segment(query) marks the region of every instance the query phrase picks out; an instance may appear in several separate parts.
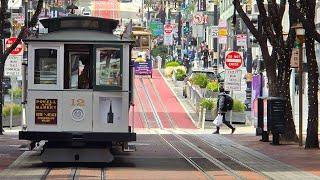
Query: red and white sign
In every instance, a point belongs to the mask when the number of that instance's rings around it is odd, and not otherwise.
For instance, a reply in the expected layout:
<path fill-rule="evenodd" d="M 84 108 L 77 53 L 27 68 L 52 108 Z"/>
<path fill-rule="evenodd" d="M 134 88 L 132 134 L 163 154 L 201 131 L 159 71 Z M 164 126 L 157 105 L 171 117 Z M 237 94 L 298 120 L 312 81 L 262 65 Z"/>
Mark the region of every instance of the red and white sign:
<path fill-rule="evenodd" d="M 10 55 L 19 56 L 23 55 L 23 45 L 21 41 L 16 48 L 10 53 Z M 5 46 L 6 50 L 8 48 L 15 42 L 17 38 L 16 37 L 12 37 L 5 40 Z"/>
<path fill-rule="evenodd" d="M 246 34 L 237 34 L 237 46 L 241 46 L 246 47 L 247 45 L 247 38 Z"/>
<path fill-rule="evenodd" d="M 226 69 L 236 70 L 242 67 L 243 61 L 243 54 L 242 52 L 232 51 L 227 51 L 225 57 L 225 65 Z"/>
<path fill-rule="evenodd" d="M 168 24 L 164 25 L 164 30 L 165 34 L 171 34 L 173 31 L 173 26 L 171 24 Z"/>
<path fill-rule="evenodd" d="M 193 24 L 207 24 L 208 22 L 208 15 L 204 15 L 202 14 L 198 13 L 194 15 L 193 18 Z"/>

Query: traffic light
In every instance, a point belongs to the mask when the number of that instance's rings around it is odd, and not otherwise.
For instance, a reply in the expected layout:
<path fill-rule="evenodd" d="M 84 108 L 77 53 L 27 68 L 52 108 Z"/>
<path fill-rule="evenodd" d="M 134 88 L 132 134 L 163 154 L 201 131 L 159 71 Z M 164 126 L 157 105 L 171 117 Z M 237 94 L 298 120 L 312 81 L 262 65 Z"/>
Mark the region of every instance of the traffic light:
<path fill-rule="evenodd" d="M 190 30 L 190 27 L 189 22 L 186 22 L 184 28 L 183 27 L 184 34 L 188 34 Z"/>
<path fill-rule="evenodd" d="M 11 13 L 7 12 L 4 15 L 5 17 L 2 28 L 4 30 L 1 32 L 1 36 L 0 38 L 2 39 L 6 38 L 10 38 L 11 36 L 11 32 L 12 26 L 10 21 L 9 20 L 10 16 L 11 18 Z"/>

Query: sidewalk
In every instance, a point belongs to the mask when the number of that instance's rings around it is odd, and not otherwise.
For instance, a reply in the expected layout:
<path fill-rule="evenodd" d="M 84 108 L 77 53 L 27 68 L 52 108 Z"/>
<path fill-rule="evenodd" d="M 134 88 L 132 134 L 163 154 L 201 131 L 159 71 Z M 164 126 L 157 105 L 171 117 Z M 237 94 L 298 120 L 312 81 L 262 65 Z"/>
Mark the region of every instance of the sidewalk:
<path fill-rule="evenodd" d="M 279 161 L 285 164 L 289 165 L 285 171 L 292 175 L 294 168 L 307 172 L 320 177 L 320 149 L 306 150 L 305 151 L 304 147 L 299 147 L 298 143 L 284 144 L 277 146 L 272 145 L 268 142 L 264 142 L 258 141 L 262 138 L 259 136 L 255 136 L 255 128 L 251 126 L 240 127 L 236 125 L 237 129 L 234 135 L 230 135 L 229 129 L 222 129 L 222 135 L 215 135 L 221 142 L 221 139 L 226 138 L 233 141 L 229 141 L 229 144 L 225 141 L 225 145 L 229 145 L 234 148 L 241 145 L 249 149 L 245 152 L 250 156 L 256 156 L 257 152 L 261 153 L 267 156 L 272 159 Z M 183 83 L 176 83 L 169 79 L 170 78 L 165 78 L 166 82 L 168 83 L 170 88 L 176 93 L 177 97 L 182 104 L 185 108 L 187 112 L 191 113 L 191 118 L 197 118 L 194 113 L 195 113 L 191 105 L 182 95 L 182 87 Z M 210 134 L 212 130 L 198 130 L 206 134 Z M 261 164 L 260 166 L 268 170 L 267 164 Z M 280 170 L 278 171 L 284 171 L 284 169 Z M 246 158 L 243 159 L 246 160 Z"/>
<path fill-rule="evenodd" d="M 23 152 L 24 151 L 20 151 L 19 148 L 22 144 L 25 144 L 29 141 L 23 141 L 18 139 L 18 131 L 22 128 L 20 127 L 15 127 L 11 130 L 8 128 L 4 128 L 5 131 L 2 136 L 1 134 L 0 137 L 0 172 L 4 169 L 6 168 L 18 158 Z"/>

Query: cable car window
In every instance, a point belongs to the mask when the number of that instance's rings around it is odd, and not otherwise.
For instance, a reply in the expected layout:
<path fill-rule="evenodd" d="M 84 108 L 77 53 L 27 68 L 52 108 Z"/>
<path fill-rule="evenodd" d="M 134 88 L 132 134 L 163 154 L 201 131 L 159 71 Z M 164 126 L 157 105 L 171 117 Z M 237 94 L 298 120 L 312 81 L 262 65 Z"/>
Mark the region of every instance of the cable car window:
<path fill-rule="evenodd" d="M 87 54 L 76 53 L 74 54 L 70 53 L 70 88 L 73 89 L 90 89 L 91 80 L 90 71 L 90 62 L 89 55 Z"/>
<path fill-rule="evenodd" d="M 55 49 L 36 49 L 35 52 L 35 57 L 34 76 L 34 84 L 57 84 L 57 50 Z"/>
<path fill-rule="evenodd" d="M 142 46 L 149 46 L 149 37 L 147 36 L 141 36 L 141 40 Z"/>
<path fill-rule="evenodd" d="M 121 53 L 120 48 L 105 48 L 98 50 L 97 56 L 96 67 L 96 85 L 109 86 L 117 87 L 121 87 L 122 82 L 121 67 Z"/>

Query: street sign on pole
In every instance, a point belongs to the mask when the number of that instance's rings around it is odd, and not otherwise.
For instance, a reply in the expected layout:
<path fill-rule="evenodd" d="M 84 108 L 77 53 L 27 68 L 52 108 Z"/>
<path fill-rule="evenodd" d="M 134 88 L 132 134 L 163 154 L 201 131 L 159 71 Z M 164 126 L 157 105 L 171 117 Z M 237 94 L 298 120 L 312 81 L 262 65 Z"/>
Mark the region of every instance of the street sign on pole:
<path fill-rule="evenodd" d="M 230 91 L 240 91 L 241 89 L 241 77 L 242 71 L 240 70 L 225 70 L 225 75 L 224 86 L 225 90 Z"/>
<path fill-rule="evenodd" d="M 211 29 L 213 39 L 214 38 L 218 38 L 219 27 L 218 26 L 213 26 Z"/>
<path fill-rule="evenodd" d="M 290 62 L 291 68 L 298 68 L 299 66 L 299 48 L 293 48 L 292 51 L 291 61 Z"/>
<path fill-rule="evenodd" d="M 245 34 L 237 34 L 237 46 L 241 46 L 246 47 L 247 45 L 247 35 Z"/>
<path fill-rule="evenodd" d="M 22 62 L 22 58 L 24 57 L 20 56 L 9 55 L 6 61 L 4 69 L 4 75 L 7 76 L 21 76 Z"/>
<path fill-rule="evenodd" d="M 164 26 L 164 34 L 172 34 L 173 30 L 173 26 L 171 24 L 167 24 L 165 25 Z"/>
<path fill-rule="evenodd" d="M 159 36 L 163 35 L 164 27 L 162 23 L 163 22 L 153 20 L 153 21 L 150 22 L 150 29 L 153 35 L 155 36 Z"/>
<path fill-rule="evenodd" d="M 225 68 L 227 69 L 236 70 L 242 67 L 243 63 L 243 54 L 242 52 L 232 51 L 227 51 L 225 57 Z"/>
<path fill-rule="evenodd" d="M 18 45 L 10 54 L 16 56 L 22 56 L 23 54 L 23 46 L 21 42 Z M 18 38 L 14 37 L 10 37 L 12 38 L 5 39 L 5 47 L 6 49 L 10 47 L 16 40 Z"/>
<path fill-rule="evenodd" d="M 172 45 L 173 45 L 173 27 L 172 25 L 168 23 L 169 24 L 165 24 L 164 27 L 164 38 L 163 36 L 164 40 L 164 45 L 169 45 L 167 46 Z"/>

